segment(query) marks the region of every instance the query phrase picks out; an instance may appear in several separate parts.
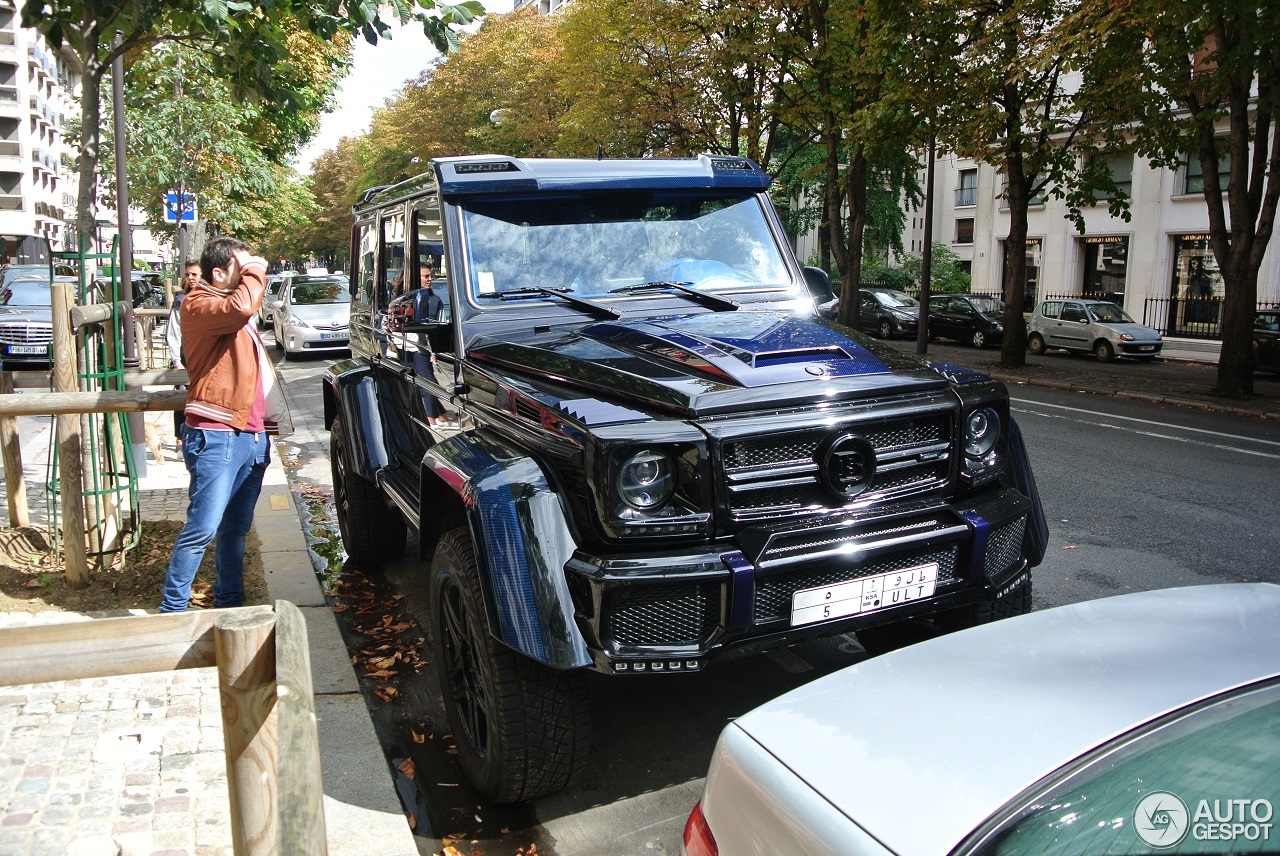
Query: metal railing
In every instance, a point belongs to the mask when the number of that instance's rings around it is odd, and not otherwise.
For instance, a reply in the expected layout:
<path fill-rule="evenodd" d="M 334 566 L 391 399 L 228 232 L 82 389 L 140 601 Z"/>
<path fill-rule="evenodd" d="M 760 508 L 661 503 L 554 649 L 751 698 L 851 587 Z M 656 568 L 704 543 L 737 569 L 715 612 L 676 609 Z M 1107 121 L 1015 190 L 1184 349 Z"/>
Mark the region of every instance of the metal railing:
<path fill-rule="evenodd" d="M 963 187 L 955 189 L 955 207 L 973 206 L 976 205 L 976 187 Z"/>
<path fill-rule="evenodd" d="M 1224 300 L 1220 297 L 1188 298 L 1175 297 L 1160 297 L 1145 299 L 1142 323 L 1159 331 L 1164 335 L 1180 338 L 1221 341 L 1220 325 Z M 1280 301 L 1266 301 L 1256 304 L 1257 310 L 1271 310 L 1280 308 Z"/>

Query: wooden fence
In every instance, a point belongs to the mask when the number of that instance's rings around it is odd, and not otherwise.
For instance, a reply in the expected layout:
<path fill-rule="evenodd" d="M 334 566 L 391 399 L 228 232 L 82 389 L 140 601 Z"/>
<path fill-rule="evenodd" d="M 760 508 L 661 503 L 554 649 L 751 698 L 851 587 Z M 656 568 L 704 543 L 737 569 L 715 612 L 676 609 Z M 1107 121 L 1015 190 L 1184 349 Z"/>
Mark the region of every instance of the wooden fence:
<path fill-rule="evenodd" d="M 305 618 L 294 604 L 279 599 L 273 607 L 263 606 L 94 620 L 0 629 L 0 686 L 217 666 L 218 672 L 234 853 L 238 856 L 265 856 L 269 854 L 323 854 L 327 852 L 320 759 Z"/>

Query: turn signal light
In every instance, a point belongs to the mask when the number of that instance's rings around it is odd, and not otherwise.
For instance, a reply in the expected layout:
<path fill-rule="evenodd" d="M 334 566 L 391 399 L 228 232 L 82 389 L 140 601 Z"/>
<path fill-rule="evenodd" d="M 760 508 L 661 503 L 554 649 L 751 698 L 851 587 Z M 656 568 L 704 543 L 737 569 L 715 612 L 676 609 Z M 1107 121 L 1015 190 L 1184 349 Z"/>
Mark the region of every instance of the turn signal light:
<path fill-rule="evenodd" d="M 685 825 L 683 836 L 684 849 L 688 856 L 718 856 L 718 849 L 713 836 L 702 812 L 700 801 L 694 807 Z"/>

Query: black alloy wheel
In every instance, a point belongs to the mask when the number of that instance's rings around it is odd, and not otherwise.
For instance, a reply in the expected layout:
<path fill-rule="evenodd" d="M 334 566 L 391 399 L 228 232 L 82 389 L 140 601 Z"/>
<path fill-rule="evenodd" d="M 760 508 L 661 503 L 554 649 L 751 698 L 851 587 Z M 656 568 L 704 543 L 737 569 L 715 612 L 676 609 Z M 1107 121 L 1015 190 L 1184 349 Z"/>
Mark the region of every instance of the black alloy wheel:
<path fill-rule="evenodd" d="M 460 526 L 442 536 L 432 562 L 429 623 L 446 710 L 455 735 L 459 762 L 471 783 L 496 803 L 524 801 L 563 789 L 584 766 L 589 745 L 590 703 L 584 672 L 554 670 L 513 651 L 491 635 L 469 528 Z"/>
<path fill-rule="evenodd" d="M 389 508 L 377 486 L 354 471 L 347 459 L 348 442 L 345 425 L 340 418 L 335 418 L 330 429 L 330 457 L 335 509 L 343 544 L 350 560 L 359 564 L 377 564 L 397 558 L 404 553 L 407 536 L 407 527 L 398 509 Z"/>

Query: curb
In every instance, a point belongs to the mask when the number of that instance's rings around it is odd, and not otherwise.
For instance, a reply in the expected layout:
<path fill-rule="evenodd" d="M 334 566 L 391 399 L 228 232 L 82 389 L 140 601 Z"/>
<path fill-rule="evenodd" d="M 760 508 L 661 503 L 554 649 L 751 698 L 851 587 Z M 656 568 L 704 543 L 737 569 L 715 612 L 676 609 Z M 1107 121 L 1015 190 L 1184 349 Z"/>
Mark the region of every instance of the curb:
<path fill-rule="evenodd" d="M 1023 377 L 1000 372 L 993 372 L 989 374 L 994 380 L 1013 385 L 1027 385 L 1066 391 L 1070 391 L 1144 402 L 1177 406 L 1204 411 L 1221 413 L 1234 416 L 1251 417 L 1268 420 L 1280 420 L 1280 413 L 1260 410 L 1252 410 L 1231 404 L 1124 390 L 1112 390 L 1075 382 Z"/>
<path fill-rule="evenodd" d="M 335 617 L 326 600 L 310 556 L 297 509 L 278 453 L 274 450 L 255 511 L 254 524 L 270 600 L 291 600 L 306 618 L 324 790 L 324 809 L 328 851 L 348 856 L 417 856 L 419 851 L 397 795 L 384 750 L 376 734 L 356 674 Z"/>

